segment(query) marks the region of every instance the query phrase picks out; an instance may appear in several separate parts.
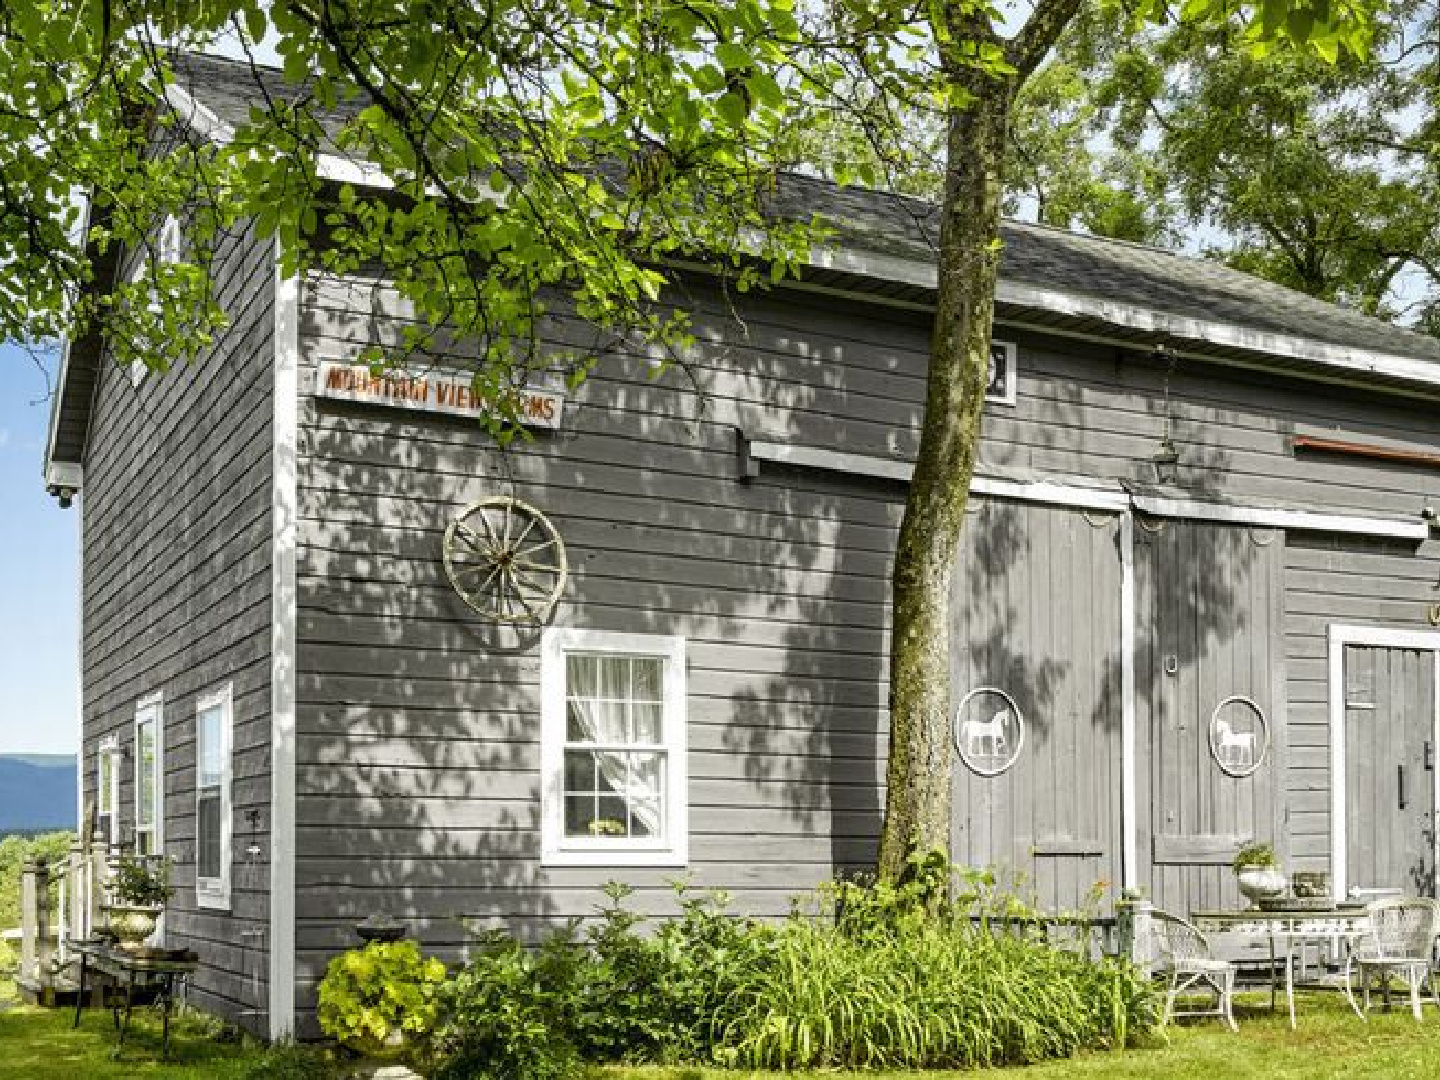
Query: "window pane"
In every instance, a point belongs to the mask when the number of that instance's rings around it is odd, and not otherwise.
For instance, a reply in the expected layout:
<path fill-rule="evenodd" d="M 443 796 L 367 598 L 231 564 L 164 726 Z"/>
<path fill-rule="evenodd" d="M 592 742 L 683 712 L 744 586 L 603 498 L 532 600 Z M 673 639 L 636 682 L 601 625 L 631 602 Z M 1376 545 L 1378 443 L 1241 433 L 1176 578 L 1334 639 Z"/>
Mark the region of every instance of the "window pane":
<path fill-rule="evenodd" d="M 591 792 L 597 789 L 596 764 L 596 754 L 592 751 L 566 751 L 565 756 L 565 772 L 564 785 L 566 793 Z"/>
<path fill-rule="evenodd" d="M 625 703 L 590 699 L 571 699 L 567 706 L 567 742 L 621 744 L 627 741 L 625 721 L 627 707 Z"/>
<path fill-rule="evenodd" d="M 137 826 L 144 827 L 152 825 L 155 819 L 156 804 L 156 779 L 155 775 L 156 757 L 155 723 L 148 720 L 137 727 L 137 757 L 138 761 L 137 776 Z"/>
<path fill-rule="evenodd" d="M 638 743 L 659 743 L 662 739 L 662 704 L 639 703 L 632 706 L 632 741 Z"/>
<path fill-rule="evenodd" d="M 601 796 L 598 800 L 598 817 L 589 826 L 592 835 L 601 836 L 623 836 L 628 834 L 628 813 L 625 799 L 617 796 Z"/>
<path fill-rule="evenodd" d="M 634 753 L 628 755 L 630 762 L 629 793 L 634 796 L 658 800 L 661 792 L 662 755 L 655 753 Z"/>
<path fill-rule="evenodd" d="M 196 840 L 197 860 L 197 876 L 203 878 L 219 878 L 221 874 L 221 800 L 217 791 L 197 793 L 197 836 Z"/>
<path fill-rule="evenodd" d="M 630 834 L 637 837 L 648 837 L 659 835 L 662 830 L 659 802 L 653 800 L 637 799 L 631 802 Z"/>
<path fill-rule="evenodd" d="M 216 786 L 220 784 L 223 776 L 222 729 L 223 709 L 217 705 L 198 713 L 197 719 L 197 783 L 201 786 Z"/>
<path fill-rule="evenodd" d="M 591 835 L 589 828 L 590 823 L 595 817 L 595 802 L 593 794 L 592 795 L 568 796 L 564 799 L 565 812 L 565 836 L 570 837 L 582 837 Z"/>
<path fill-rule="evenodd" d="M 135 841 L 136 855 L 147 856 L 156 854 L 153 830 L 137 828 Z"/>
<path fill-rule="evenodd" d="M 109 749 L 103 749 L 99 751 L 98 766 L 98 800 L 101 807 L 107 810 L 111 807 L 113 776 L 113 757 Z"/>
<path fill-rule="evenodd" d="M 632 660 L 632 687 L 633 699 L 637 701 L 659 702 L 663 700 L 663 673 L 664 661 L 658 658 L 637 658 Z"/>

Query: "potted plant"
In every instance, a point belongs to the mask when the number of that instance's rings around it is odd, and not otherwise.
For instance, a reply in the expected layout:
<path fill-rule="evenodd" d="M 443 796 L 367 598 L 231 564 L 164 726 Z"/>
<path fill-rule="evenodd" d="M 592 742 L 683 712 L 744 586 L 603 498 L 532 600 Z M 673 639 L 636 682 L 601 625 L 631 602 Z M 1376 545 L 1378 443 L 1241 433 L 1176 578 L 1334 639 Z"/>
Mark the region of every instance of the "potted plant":
<path fill-rule="evenodd" d="M 1262 901 L 1278 898 L 1285 893 L 1287 882 L 1272 846 L 1267 843 L 1253 842 L 1242 847 L 1237 854 L 1233 863 L 1241 893 L 1258 907 Z"/>
<path fill-rule="evenodd" d="M 110 885 L 111 902 L 108 908 L 109 928 L 121 948 L 138 949 L 155 930 L 161 913 L 173 890 L 170 884 L 168 863 L 163 857 L 153 859 L 127 856 L 120 859 Z"/>

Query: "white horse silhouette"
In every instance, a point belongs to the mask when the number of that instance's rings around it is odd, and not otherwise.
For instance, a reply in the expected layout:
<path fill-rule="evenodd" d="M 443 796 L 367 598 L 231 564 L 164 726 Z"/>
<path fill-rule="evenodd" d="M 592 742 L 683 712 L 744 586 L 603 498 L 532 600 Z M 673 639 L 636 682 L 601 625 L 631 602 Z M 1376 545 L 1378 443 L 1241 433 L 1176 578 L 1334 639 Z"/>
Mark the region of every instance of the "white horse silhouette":
<path fill-rule="evenodd" d="M 1235 767 L 1248 767 L 1254 764 L 1256 737 L 1254 733 L 1242 733 L 1234 731 L 1228 721 L 1224 719 L 1215 720 L 1217 731 L 1217 757 L 1225 764 Z"/>
<path fill-rule="evenodd" d="M 1008 740 L 1006 732 L 1006 725 L 1011 713 L 1008 709 L 1003 709 L 987 721 L 967 720 L 961 726 L 961 736 L 964 741 L 967 755 L 998 757 L 1008 753 Z"/>

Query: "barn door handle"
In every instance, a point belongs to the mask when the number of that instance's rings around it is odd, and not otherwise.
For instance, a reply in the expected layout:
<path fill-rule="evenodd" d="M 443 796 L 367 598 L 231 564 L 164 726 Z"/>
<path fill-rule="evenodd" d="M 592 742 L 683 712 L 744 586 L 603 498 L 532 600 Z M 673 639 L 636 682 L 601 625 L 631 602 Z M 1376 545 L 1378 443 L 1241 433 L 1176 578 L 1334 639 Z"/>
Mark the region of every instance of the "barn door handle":
<path fill-rule="evenodd" d="M 1398 808 L 1403 811 L 1407 808 L 1407 802 L 1405 788 L 1405 767 L 1404 764 L 1397 766 L 1398 776 Z"/>

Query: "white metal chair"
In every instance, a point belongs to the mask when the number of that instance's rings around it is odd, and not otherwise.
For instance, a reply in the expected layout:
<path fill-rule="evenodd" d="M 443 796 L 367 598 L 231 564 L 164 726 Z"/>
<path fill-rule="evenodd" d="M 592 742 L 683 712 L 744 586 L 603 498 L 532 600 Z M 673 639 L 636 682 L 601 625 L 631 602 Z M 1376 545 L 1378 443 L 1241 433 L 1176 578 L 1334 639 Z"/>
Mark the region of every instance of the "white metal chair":
<path fill-rule="evenodd" d="M 1206 937 L 1188 921 L 1155 908 L 1151 913 L 1151 928 L 1158 969 L 1166 978 L 1166 1001 L 1161 1026 L 1168 1024 L 1173 1017 L 1218 1016 L 1233 1032 L 1238 1030 L 1233 1014 L 1233 997 L 1237 968 L 1232 962 L 1214 957 Z M 1214 1008 L 1178 1011 L 1175 1006 L 1179 995 L 1205 988 L 1214 992 L 1216 999 Z"/>
<path fill-rule="evenodd" d="M 1391 976 L 1401 977 L 1408 987 L 1412 1013 L 1417 1021 L 1421 1019 L 1421 987 L 1429 978 L 1432 1001 L 1440 1005 L 1431 973 L 1436 937 L 1440 927 L 1440 906 L 1433 899 L 1413 898 L 1380 899 L 1367 907 L 1368 927 L 1352 944 L 1346 970 L 1346 992 L 1353 1009 L 1364 1020 L 1370 1008 L 1370 987 L 1372 979 L 1379 977 L 1387 1006 L 1389 1002 L 1389 983 Z M 1363 1011 L 1355 999 L 1353 982 L 1356 972 L 1360 976 L 1364 1006 Z"/>

